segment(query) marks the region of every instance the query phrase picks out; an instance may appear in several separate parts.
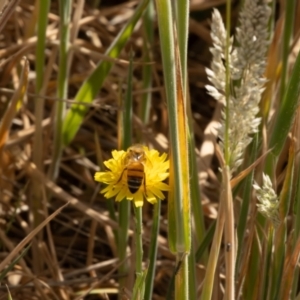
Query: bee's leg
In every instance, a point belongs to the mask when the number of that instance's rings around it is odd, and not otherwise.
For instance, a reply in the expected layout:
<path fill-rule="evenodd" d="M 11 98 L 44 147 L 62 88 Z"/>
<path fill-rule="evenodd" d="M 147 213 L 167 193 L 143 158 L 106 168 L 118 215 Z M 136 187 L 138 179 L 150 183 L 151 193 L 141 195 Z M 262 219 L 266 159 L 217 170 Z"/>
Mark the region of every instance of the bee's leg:
<path fill-rule="evenodd" d="M 127 168 L 124 168 L 120 176 L 120 177 L 116 183 L 117 184 L 120 182 L 123 176 L 125 170 L 127 170 Z"/>
<path fill-rule="evenodd" d="M 143 181 L 144 187 L 144 193 L 147 198 L 146 182 L 146 174 L 144 177 L 144 181 L 143 179 L 144 183 Z"/>

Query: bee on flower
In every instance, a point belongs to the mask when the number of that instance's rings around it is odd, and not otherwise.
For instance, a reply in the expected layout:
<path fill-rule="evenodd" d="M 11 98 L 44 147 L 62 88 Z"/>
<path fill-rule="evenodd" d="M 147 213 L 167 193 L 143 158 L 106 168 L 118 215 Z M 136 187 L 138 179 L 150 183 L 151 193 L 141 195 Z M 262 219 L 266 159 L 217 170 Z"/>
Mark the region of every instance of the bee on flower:
<path fill-rule="evenodd" d="M 131 147 L 126 151 L 118 151 L 116 150 L 112 151 L 112 158 L 104 162 L 104 163 L 108 170 L 104 172 L 96 172 L 94 178 L 96 181 L 104 183 L 107 185 L 101 192 L 107 198 L 116 197 L 116 201 L 120 201 L 126 198 L 128 200 L 133 200 L 136 207 L 142 206 L 144 199 L 151 203 L 156 203 L 158 199 L 165 199 L 163 191 L 169 191 L 169 186 L 163 182 L 169 175 L 169 161 L 165 152 L 161 156 L 158 151 L 154 149 L 150 150 L 145 146 L 138 144 Z"/>

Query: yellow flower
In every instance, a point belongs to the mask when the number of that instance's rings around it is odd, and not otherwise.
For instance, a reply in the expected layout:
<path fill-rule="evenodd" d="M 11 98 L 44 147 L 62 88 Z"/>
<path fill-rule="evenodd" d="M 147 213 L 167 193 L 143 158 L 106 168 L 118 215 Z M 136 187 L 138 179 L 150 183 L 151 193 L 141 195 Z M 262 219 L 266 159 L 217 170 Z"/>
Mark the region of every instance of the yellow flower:
<path fill-rule="evenodd" d="M 163 182 L 169 175 L 169 160 L 167 160 L 167 154 L 165 153 L 160 156 L 158 151 L 154 150 L 150 150 L 145 146 L 137 145 L 132 147 L 131 147 L 126 151 L 112 151 L 112 158 L 104 162 L 105 166 L 109 169 L 105 172 L 96 172 L 94 177 L 95 181 L 101 182 L 108 185 L 101 191 L 107 199 L 108 198 L 116 197 L 116 201 L 120 201 L 126 198 L 134 201 L 136 207 L 142 206 L 144 199 L 153 204 L 157 202 L 157 199 L 166 199 L 162 191 L 169 191 L 169 186 Z M 129 190 L 127 177 L 128 173 L 133 174 L 134 179 L 138 179 L 138 183 L 134 182 L 134 189 Z M 131 156 L 135 149 L 139 149 L 138 156 Z"/>

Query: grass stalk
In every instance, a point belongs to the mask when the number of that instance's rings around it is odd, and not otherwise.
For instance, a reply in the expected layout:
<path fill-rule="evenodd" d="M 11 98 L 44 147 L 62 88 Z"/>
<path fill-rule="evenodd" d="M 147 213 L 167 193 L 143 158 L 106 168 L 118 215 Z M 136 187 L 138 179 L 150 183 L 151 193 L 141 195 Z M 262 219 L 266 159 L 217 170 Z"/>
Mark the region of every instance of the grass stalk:
<path fill-rule="evenodd" d="M 201 202 L 201 196 L 198 177 L 197 158 L 196 159 L 195 149 L 196 149 L 194 136 L 192 116 L 190 101 L 187 106 L 188 112 L 188 118 L 189 134 L 188 138 L 189 156 L 190 183 L 192 207 L 192 215 L 196 230 L 195 231 L 196 239 L 195 244 L 197 248 L 203 241 L 206 232 L 202 207 Z M 207 258 L 207 250 L 203 253 L 205 258 Z"/>
<path fill-rule="evenodd" d="M 230 43 L 231 21 L 231 1 L 227 0 L 226 5 L 226 37 L 225 60 L 226 69 L 225 88 L 226 103 L 225 112 L 225 125 L 224 148 L 225 164 L 227 165 L 223 169 L 223 174 L 222 178 L 225 189 L 225 212 L 226 216 L 224 225 L 225 227 L 225 236 L 226 250 L 225 254 L 226 268 L 226 278 L 225 299 L 230 300 L 235 299 L 235 288 L 234 284 L 235 278 L 235 266 L 236 252 L 235 237 L 233 203 L 232 192 L 230 186 L 230 171 L 228 167 L 226 167 L 230 165 L 229 140 L 229 120 L 230 116 L 229 112 L 230 82 Z"/>
<path fill-rule="evenodd" d="M 174 173 L 174 198 L 175 204 L 174 206 L 177 223 L 176 230 L 176 243 L 184 252 L 184 238 L 183 227 L 184 229 L 182 214 L 183 209 L 181 201 L 181 197 L 183 188 L 181 182 L 181 177 L 180 148 L 178 134 L 177 101 L 176 92 L 176 71 L 174 67 L 175 55 L 174 41 L 172 20 L 173 20 L 171 5 L 170 0 L 163 0 L 161 1 L 156 1 L 157 15 L 161 44 L 164 73 L 164 77 L 166 85 L 166 92 L 169 118 L 170 138 L 170 144 L 172 155 L 170 156 L 171 160 L 172 169 Z"/>
<path fill-rule="evenodd" d="M 203 283 L 203 288 L 200 300 L 211 300 L 212 298 L 216 268 L 219 256 L 220 248 L 222 240 L 225 219 L 224 204 L 225 206 L 224 199 L 224 189 L 220 196 L 220 202 L 219 211 L 217 219 L 215 231 L 211 247 L 210 253 L 206 267 L 206 272 L 205 277 Z"/>
<path fill-rule="evenodd" d="M 286 2 L 285 7 L 284 30 L 283 34 L 282 51 L 282 65 L 281 72 L 280 93 L 280 99 L 285 100 L 286 100 L 284 97 L 286 89 L 287 74 L 288 68 L 288 59 L 290 52 L 290 43 L 293 32 L 293 28 L 295 16 L 296 1 L 295 0 L 291 0 Z"/>
<path fill-rule="evenodd" d="M 263 255 L 260 240 L 256 237 L 251 236 L 251 241 L 249 252 L 248 250 L 249 261 L 247 257 L 246 266 L 244 273 L 243 286 L 242 290 L 243 296 L 242 294 L 243 299 L 247 300 L 254 299 L 259 299 L 258 294 L 260 286 L 261 279 L 257 275 L 260 270 L 262 265 L 263 265 L 262 256 Z M 241 293 L 239 293 L 240 298 Z"/>
<path fill-rule="evenodd" d="M 59 55 L 59 66 L 58 77 L 57 98 L 62 100 L 63 99 L 67 99 L 68 92 L 69 74 L 69 66 L 68 61 L 69 47 L 70 25 L 70 18 L 73 0 L 63 0 L 59 2 L 60 22 L 60 32 Z M 60 161 L 62 153 L 63 147 L 62 132 L 62 128 L 66 107 L 66 102 L 62 101 L 55 101 L 54 128 L 54 144 L 52 156 L 52 162 L 50 165 L 48 175 L 51 180 L 55 180 L 58 176 Z"/>
<path fill-rule="evenodd" d="M 288 134 L 295 117 L 298 105 L 299 105 L 300 85 L 300 80 L 299 82 L 300 74 L 300 53 L 298 53 L 292 72 L 290 79 L 286 88 L 284 98 L 275 121 L 275 123 L 270 139 L 269 148 L 273 149 L 271 153 L 277 157 L 280 153 L 283 147 Z"/>
<path fill-rule="evenodd" d="M 244 184 L 242 201 L 240 213 L 238 222 L 237 231 L 237 239 L 238 243 L 237 250 L 237 259 L 236 270 L 240 270 L 239 269 L 243 247 L 242 246 L 244 242 L 244 238 L 247 224 L 249 210 L 250 208 L 252 197 L 251 190 L 252 192 L 252 187 L 254 176 L 254 171 L 252 171 L 247 177 Z M 252 144 L 251 148 L 250 163 L 253 163 L 256 158 L 258 154 L 258 135 L 256 135 Z"/>
<path fill-rule="evenodd" d="M 231 16 L 231 2 L 232 1 L 228 0 L 226 2 L 226 39 L 225 60 L 225 98 L 226 104 L 224 109 L 225 115 L 224 125 L 225 129 L 224 140 L 224 152 L 225 160 L 226 164 L 229 164 L 229 156 L 230 158 L 229 149 L 229 116 L 230 118 L 229 112 L 229 108 L 230 86 L 230 73 L 229 48 L 230 44 Z"/>
<path fill-rule="evenodd" d="M 294 195 L 295 199 L 294 208 L 294 215 L 293 224 L 295 231 L 293 239 L 294 239 L 294 246 L 296 246 L 297 238 L 300 234 L 300 200 L 299 202 L 300 196 L 300 186 L 299 165 L 299 159 L 296 155 L 295 170 L 295 181 L 294 185 L 296 186 L 295 194 Z M 296 297 L 298 280 L 299 278 L 299 269 L 297 268 L 294 275 L 293 280 L 293 286 L 291 295 L 291 299 L 297 298 Z M 297 122 L 297 132 L 299 129 L 299 122 Z M 299 115 L 299 110 L 298 113 Z"/>
<path fill-rule="evenodd" d="M 194 250 L 194 246 L 195 245 L 191 244 L 191 253 L 192 254 L 188 255 L 188 268 L 189 276 L 188 274 L 189 283 L 188 281 L 189 287 L 188 285 L 189 295 L 189 299 L 197 299 L 197 288 L 198 288 L 196 280 L 197 279 L 196 272 L 196 259 Z"/>
<path fill-rule="evenodd" d="M 202 210 L 201 203 L 201 199 L 198 180 L 198 173 L 197 162 L 195 154 L 195 146 L 193 126 L 193 121 L 191 110 L 191 105 L 190 101 L 187 101 L 188 126 L 189 130 L 188 138 L 189 160 L 190 179 L 191 181 L 190 185 L 191 191 L 191 198 L 193 210 L 193 218 L 197 229 L 195 229 L 198 241 L 195 245 L 201 242 L 205 234 L 205 230 Z M 177 34 L 180 59 L 182 74 L 182 78 L 183 90 L 187 100 L 189 100 L 189 95 L 187 81 L 187 47 L 188 37 L 189 15 L 189 1 L 184 0 L 176 2 L 176 9 L 175 7 L 176 16 Z"/>
<path fill-rule="evenodd" d="M 120 261 L 125 263 L 121 264 L 118 271 L 120 275 L 119 284 L 120 292 L 126 285 L 126 277 L 122 277 L 129 272 L 128 262 L 126 262 L 128 237 L 128 233 L 130 218 L 130 201 L 124 200 L 119 203 L 119 217 L 118 224 L 119 222 L 118 237 L 118 257 Z M 130 62 L 128 71 L 128 75 L 127 86 L 124 104 L 120 114 L 121 119 L 118 124 L 121 124 L 120 141 L 121 149 L 126 149 L 130 147 L 132 143 L 132 108 L 133 104 L 132 97 L 132 91 L 133 69 L 133 54 L 131 51 L 130 58 Z M 119 298 L 121 300 L 121 292 Z"/>
<path fill-rule="evenodd" d="M 202 256 L 204 256 L 205 252 L 209 247 L 210 244 L 213 239 L 214 234 L 216 226 L 216 222 L 213 222 L 206 232 L 201 243 L 198 248 L 195 254 L 195 258 L 197 263 L 201 260 Z M 205 262 L 207 262 L 207 259 L 205 259 Z"/>
<path fill-rule="evenodd" d="M 265 244 L 266 248 L 265 254 L 263 257 L 263 271 L 264 269 L 262 283 L 260 286 L 259 294 L 264 298 L 261 299 L 270 299 L 271 286 L 271 279 L 272 271 L 271 273 L 272 263 L 273 259 L 272 250 L 274 243 L 274 234 L 275 234 L 273 225 L 267 228 L 267 243 Z"/>
<path fill-rule="evenodd" d="M 177 33 L 179 52 L 180 60 L 182 75 L 182 82 L 184 93 L 186 96 L 187 94 L 187 48 L 188 38 L 189 16 L 189 1 L 187 0 L 181 0 L 183 1 L 178 1 L 174 2 L 176 15 L 176 19 L 175 17 L 176 23 Z"/>
<path fill-rule="evenodd" d="M 189 288 L 190 279 L 189 281 L 189 274 L 187 274 L 189 271 L 189 258 L 190 254 L 186 254 L 184 253 L 182 254 L 177 254 L 177 256 L 176 263 L 178 267 L 177 271 L 175 275 L 175 299 L 178 300 L 190 299 Z"/>
<path fill-rule="evenodd" d="M 271 298 L 274 299 L 280 299 L 280 292 L 281 284 L 284 268 L 284 261 L 287 254 L 287 248 L 286 244 L 281 242 L 287 240 L 287 227 L 286 218 L 290 209 L 290 207 L 292 192 L 294 172 L 294 151 L 293 147 L 294 143 L 291 143 L 289 154 L 289 159 L 284 183 L 281 191 L 280 198 L 280 206 L 279 208 L 281 223 L 276 233 L 274 249 L 274 263 L 272 275 L 273 279 L 272 286 L 274 287 L 271 289 L 272 293 Z"/>
<path fill-rule="evenodd" d="M 176 299 L 188 299 L 188 290 L 189 286 L 188 271 L 188 256 L 190 252 L 191 243 L 190 222 L 190 201 L 189 178 L 188 152 L 187 141 L 187 124 L 186 103 L 181 66 L 179 48 L 177 43 L 177 34 L 176 30 L 173 26 L 173 18 L 171 1 L 167 0 L 156 1 L 158 22 L 161 45 L 164 76 L 166 91 L 170 133 L 171 162 L 170 172 L 175 172 L 172 175 L 174 179 L 172 188 L 174 191 L 174 197 L 171 201 L 174 205 L 174 209 L 171 213 L 173 218 L 176 219 L 176 250 L 177 262 L 181 261 L 182 265 L 177 273 L 175 281 L 175 295 Z"/>
<path fill-rule="evenodd" d="M 224 225 L 225 227 L 225 245 L 226 251 L 225 249 L 226 272 L 226 280 L 225 299 L 230 300 L 235 300 L 235 268 L 236 252 L 235 237 L 234 222 L 233 201 L 231 188 L 230 183 L 230 172 L 228 166 L 222 169 L 223 177 L 223 182 L 225 190 L 225 213 L 226 217 Z"/>
<path fill-rule="evenodd" d="M 43 141 L 42 125 L 44 110 L 44 99 L 41 94 L 44 81 L 45 56 L 46 38 L 46 34 L 48 19 L 48 15 L 50 4 L 49 0 L 38 1 L 39 8 L 37 32 L 36 61 L 35 59 L 36 81 L 35 85 L 36 91 L 36 95 L 38 95 L 35 99 L 35 108 L 34 112 L 35 116 L 35 128 L 33 140 L 33 147 L 32 160 L 38 170 L 43 171 L 44 167 L 43 162 L 43 153 L 42 149 L 44 148 Z M 33 218 L 33 228 L 35 228 L 43 221 L 43 217 L 39 212 L 42 208 L 42 203 L 43 195 L 42 186 L 36 181 L 32 179 L 31 186 L 31 195 L 30 199 Z M 32 247 L 33 257 L 39 257 L 39 252 L 38 246 L 34 239 L 34 241 Z M 42 269 L 42 262 L 38 260 L 34 260 L 34 270 L 39 273 Z M 42 230 L 37 236 L 37 238 L 42 239 Z"/>
<path fill-rule="evenodd" d="M 39 5 L 39 8 L 37 32 L 38 40 L 37 40 L 35 68 L 36 68 L 36 94 L 38 95 L 43 87 L 44 77 L 45 54 L 46 40 L 46 32 L 48 20 L 48 15 L 50 4 L 49 0 L 38 1 Z M 43 149 L 42 136 L 42 129 L 39 125 L 43 122 L 44 101 L 44 97 L 37 97 L 35 103 L 35 117 L 37 126 L 34 135 L 33 161 L 39 170 L 43 170 L 43 162 L 42 153 L 41 149 Z"/>
<path fill-rule="evenodd" d="M 154 5 L 152 1 L 151 1 L 148 6 L 143 17 L 143 25 L 144 33 L 143 37 L 144 41 L 143 46 L 143 61 L 144 63 L 142 73 L 143 71 L 143 89 L 147 91 L 143 94 L 142 99 L 140 113 L 140 117 L 145 125 L 149 122 L 149 118 L 151 105 L 152 93 L 151 94 L 152 82 L 152 67 L 150 64 L 152 57 L 151 45 L 153 44 L 154 28 L 153 30 L 154 9 Z"/>

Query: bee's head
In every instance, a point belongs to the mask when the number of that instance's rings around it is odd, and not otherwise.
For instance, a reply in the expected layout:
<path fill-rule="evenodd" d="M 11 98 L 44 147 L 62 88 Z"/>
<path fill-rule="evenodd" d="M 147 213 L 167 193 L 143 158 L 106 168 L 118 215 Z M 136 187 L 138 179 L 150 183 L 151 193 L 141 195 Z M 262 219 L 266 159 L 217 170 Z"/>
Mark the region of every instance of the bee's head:
<path fill-rule="evenodd" d="M 127 159 L 137 162 L 141 162 L 145 160 L 145 152 L 143 146 L 138 144 L 131 147 L 127 150 Z"/>
<path fill-rule="evenodd" d="M 144 159 L 144 151 L 140 150 L 136 151 L 138 150 L 130 150 L 130 155 L 132 158 L 133 159 L 136 161 L 140 161 Z"/>

